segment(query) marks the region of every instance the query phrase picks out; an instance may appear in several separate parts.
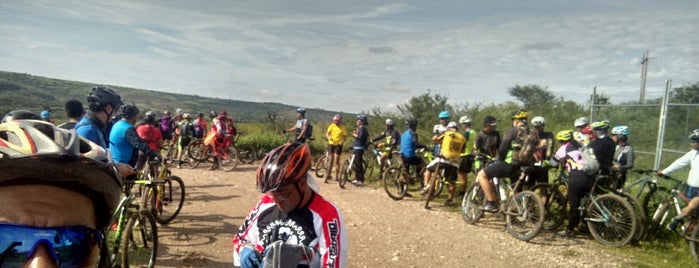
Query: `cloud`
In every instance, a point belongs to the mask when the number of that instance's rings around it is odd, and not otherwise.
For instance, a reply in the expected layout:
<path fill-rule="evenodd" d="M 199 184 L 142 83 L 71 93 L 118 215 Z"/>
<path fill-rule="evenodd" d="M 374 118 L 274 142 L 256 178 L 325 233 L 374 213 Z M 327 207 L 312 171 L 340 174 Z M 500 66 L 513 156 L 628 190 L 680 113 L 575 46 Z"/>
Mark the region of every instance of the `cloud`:
<path fill-rule="evenodd" d="M 379 47 L 369 47 L 368 50 L 370 53 L 379 54 L 387 54 L 394 53 L 395 51 L 392 47 L 386 46 L 383 46 Z"/>

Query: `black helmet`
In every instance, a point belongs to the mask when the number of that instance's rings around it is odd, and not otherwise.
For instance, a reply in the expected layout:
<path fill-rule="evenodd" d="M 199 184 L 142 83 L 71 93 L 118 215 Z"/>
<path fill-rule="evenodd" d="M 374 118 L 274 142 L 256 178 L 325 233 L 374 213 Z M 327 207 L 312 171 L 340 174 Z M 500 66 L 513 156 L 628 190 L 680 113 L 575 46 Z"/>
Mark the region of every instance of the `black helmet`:
<path fill-rule="evenodd" d="M 210 119 L 211 118 L 214 118 L 218 116 L 216 112 L 213 110 L 211 110 L 209 114 Z"/>
<path fill-rule="evenodd" d="M 27 119 L 36 120 L 43 120 L 43 119 L 40 115 L 27 110 L 15 110 L 7 113 L 2 119 L 2 123 L 3 123 L 14 120 L 23 120 Z"/>
<path fill-rule="evenodd" d="M 144 121 L 150 123 L 156 122 L 155 121 L 156 116 L 155 113 L 153 111 L 147 111 L 144 116 Z"/>
<path fill-rule="evenodd" d="M 122 117 L 128 119 L 132 119 L 136 117 L 139 113 L 140 112 L 138 108 L 134 105 L 123 105 L 125 106 L 121 107 L 121 111 L 120 113 Z"/>
<path fill-rule="evenodd" d="M 109 88 L 102 86 L 96 86 L 91 89 L 91 91 L 87 97 L 87 101 L 89 105 L 90 110 L 95 111 L 102 110 L 107 105 L 111 105 L 115 110 L 123 104 L 121 98 L 115 91 Z"/>
<path fill-rule="evenodd" d="M 406 124 L 410 127 L 412 128 L 417 126 L 418 123 L 417 120 L 413 119 L 410 119 L 406 121 Z"/>

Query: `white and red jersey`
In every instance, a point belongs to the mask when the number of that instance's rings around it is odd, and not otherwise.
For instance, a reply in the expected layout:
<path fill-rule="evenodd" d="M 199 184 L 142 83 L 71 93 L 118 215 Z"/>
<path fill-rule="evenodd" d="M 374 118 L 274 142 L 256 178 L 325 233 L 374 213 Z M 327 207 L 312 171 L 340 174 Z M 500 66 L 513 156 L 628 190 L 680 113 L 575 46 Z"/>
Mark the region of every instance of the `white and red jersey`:
<path fill-rule="evenodd" d="M 311 200 L 307 206 L 296 210 L 288 214 L 281 212 L 270 195 L 264 195 L 241 225 L 233 240 L 234 246 L 234 266 L 240 266 L 240 251 L 245 244 L 253 244 L 259 252 L 263 252 L 266 246 L 278 240 L 282 240 L 288 243 L 308 246 L 314 248 L 320 256 L 321 267 L 347 267 L 347 254 L 348 244 L 345 224 L 340 211 L 335 205 L 313 191 Z"/>

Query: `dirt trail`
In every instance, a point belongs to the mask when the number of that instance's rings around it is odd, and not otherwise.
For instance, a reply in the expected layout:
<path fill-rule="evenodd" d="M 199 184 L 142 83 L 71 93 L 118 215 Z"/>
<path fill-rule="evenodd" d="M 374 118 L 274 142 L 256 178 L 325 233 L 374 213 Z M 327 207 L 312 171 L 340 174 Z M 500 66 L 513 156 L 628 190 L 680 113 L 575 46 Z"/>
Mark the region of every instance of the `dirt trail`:
<path fill-rule="evenodd" d="M 345 217 L 349 241 L 349 267 L 624 267 L 633 265 L 632 261 L 616 255 L 610 250 L 597 244 L 589 235 L 579 235 L 573 239 L 558 238 L 552 233 L 543 233 L 529 242 L 522 242 L 514 239 L 504 230 L 504 222 L 500 217 L 490 216 L 480 220 L 477 225 L 469 225 L 462 220 L 459 213 L 450 212 L 440 204 L 434 204 L 432 211 L 423 209 L 423 199 L 419 197 L 393 201 L 382 190 L 369 187 L 357 188 L 351 185 L 343 191 L 335 184 L 321 184 L 321 193 L 340 207 Z M 173 172 L 184 179 L 186 186 L 186 201 L 181 213 L 170 225 L 160 227 L 160 247 L 157 267 L 232 267 L 232 235 L 259 197 L 259 193 L 255 191 L 255 165 L 242 165 L 232 172 L 210 171 L 201 168 L 194 170 L 177 169 Z"/>

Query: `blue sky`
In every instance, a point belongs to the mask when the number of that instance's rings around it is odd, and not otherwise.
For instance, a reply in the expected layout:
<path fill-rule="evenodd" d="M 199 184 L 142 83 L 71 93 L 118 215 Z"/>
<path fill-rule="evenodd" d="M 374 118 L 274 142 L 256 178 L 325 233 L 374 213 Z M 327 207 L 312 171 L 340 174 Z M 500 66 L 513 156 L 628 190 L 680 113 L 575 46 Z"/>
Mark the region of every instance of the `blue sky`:
<path fill-rule="evenodd" d="M 547 1 L 543 0 L 521 1 L 245 1 L 20 1 L 0 1 L 0 70 L 26 73 L 41 76 L 170 92 L 261 102 L 278 102 L 301 107 L 357 112 L 375 107 L 387 110 L 427 91 L 445 96 L 455 103 L 498 103 L 512 99 L 506 90 L 516 85 L 538 84 L 567 99 L 584 103 L 595 86 L 615 103 L 639 99 L 641 69 L 640 60 L 646 50 L 650 51 L 646 98 L 661 97 L 667 79 L 673 79 L 673 87 L 699 83 L 699 1 Z"/>

